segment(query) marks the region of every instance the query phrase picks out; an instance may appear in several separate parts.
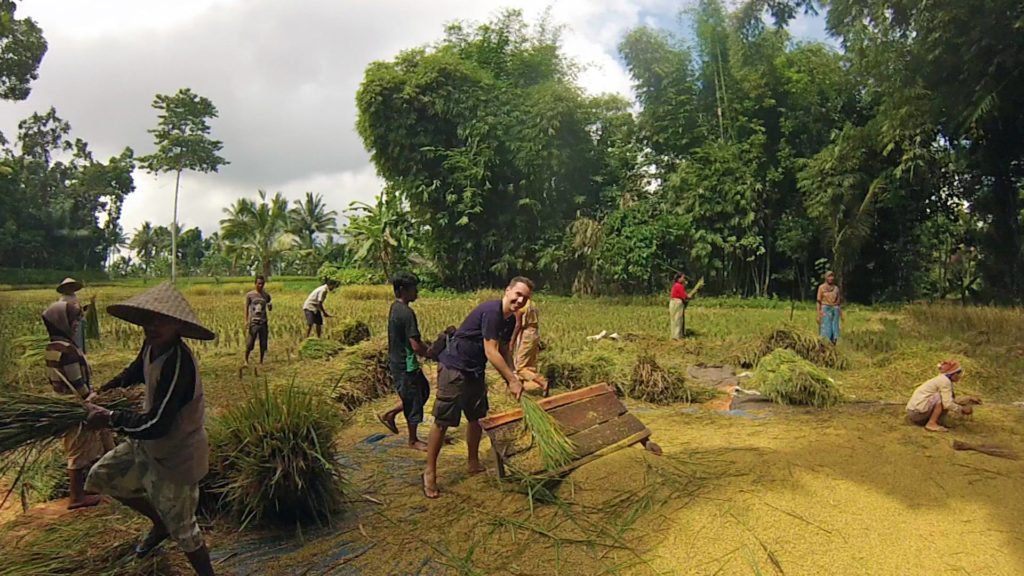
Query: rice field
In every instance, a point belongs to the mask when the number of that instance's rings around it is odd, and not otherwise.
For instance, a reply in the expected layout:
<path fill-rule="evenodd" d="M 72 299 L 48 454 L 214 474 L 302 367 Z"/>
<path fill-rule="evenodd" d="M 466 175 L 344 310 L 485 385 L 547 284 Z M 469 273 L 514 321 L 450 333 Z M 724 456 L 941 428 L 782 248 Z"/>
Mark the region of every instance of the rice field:
<path fill-rule="evenodd" d="M 541 368 L 561 391 L 607 380 L 626 394 L 631 411 L 647 424 L 666 454 L 660 459 L 632 448 L 584 466 L 555 487 L 531 487 L 529 497 L 489 477 L 465 476 L 462 443 L 442 451 L 439 473 L 443 498 L 426 504 L 417 481 L 423 456 L 405 449 L 402 435 L 368 441 L 383 430 L 374 416 L 393 402 L 375 365 L 392 293 L 386 286 L 345 286 L 328 296 L 324 339 L 339 340 L 344 326 L 358 320 L 368 325 L 372 339 L 353 348 L 354 354 L 312 359 L 300 356 L 306 329 L 300 307 L 314 281 L 271 282 L 270 346 L 265 367 L 243 367 L 245 283 L 200 283 L 182 288 L 203 323 L 219 335 L 213 342 L 195 342 L 211 414 L 222 414 L 267 385 L 273 388 L 297 384 L 325 393 L 340 423 L 336 438 L 352 499 L 331 527 L 312 532 L 235 532 L 236 528 L 206 526 L 219 572 L 241 574 L 926 574 L 1024 574 L 1024 468 L 1021 463 L 951 450 L 951 439 L 1021 448 L 1024 438 L 1024 409 L 1012 404 L 1024 400 L 1024 310 L 919 304 L 884 308 L 848 307 L 838 348 L 822 351 L 814 347 L 814 304 L 705 298 L 688 307 L 686 341 L 669 342 L 667 305 L 658 298 L 574 299 L 540 294 Z M 693 364 L 742 363 L 788 346 L 834 381 L 843 402 L 828 410 L 777 406 L 762 414 L 728 414 L 700 402 L 709 396 L 684 376 Z M 33 343 L 46 336 L 38 315 L 55 295 L 51 290 L 0 290 L 0 383 L 32 390 L 46 383 Z M 933 375 L 936 363 L 950 356 L 961 361 L 966 373 L 956 392 L 981 396 L 986 403 L 948 436 L 930 435 L 902 423 L 902 405 L 915 386 Z M 123 368 L 139 349 L 142 331 L 100 312 L 100 342 L 90 341 L 89 357 L 100 384 Z M 9 530 L 32 533 L 40 545 L 0 560 L 0 574 L 26 574 L 56 536 L 50 523 L 9 505 L 0 515 L 0 544 Z M 483 291 L 469 294 L 424 293 L 414 305 L 425 339 L 460 321 L 475 304 L 501 294 Z M 75 529 L 91 530 L 100 518 L 134 528 L 140 522 L 117 506 L 59 521 L 69 540 L 85 548 L 98 543 Z M 109 569 L 111 574 L 186 574 L 173 551 L 148 565 Z M 116 284 L 87 289 L 79 297 L 95 297 L 101 308 L 139 292 L 142 286 Z M 516 406 L 490 371 L 492 411 Z M 50 559 L 51 573 L 63 575 L 66 564 Z"/>

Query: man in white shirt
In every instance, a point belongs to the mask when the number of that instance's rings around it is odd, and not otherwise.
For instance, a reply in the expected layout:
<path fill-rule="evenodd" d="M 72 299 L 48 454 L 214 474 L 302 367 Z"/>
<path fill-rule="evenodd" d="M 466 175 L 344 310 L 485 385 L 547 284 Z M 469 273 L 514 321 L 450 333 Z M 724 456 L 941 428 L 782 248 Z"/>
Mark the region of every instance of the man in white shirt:
<path fill-rule="evenodd" d="M 306 339 L 310 336 L 311 330 L 315 325 L 317 338 L 322 337 L 322 326 L 324 317 L 332 317 L 325 310 L 323 305 L 329 292 L 334 290 L 338 285 L 337 280 L 327 280 L 324 284 L 313 290 L 308 296 L 304 303 L 303 308 L 307 326 Z"/>

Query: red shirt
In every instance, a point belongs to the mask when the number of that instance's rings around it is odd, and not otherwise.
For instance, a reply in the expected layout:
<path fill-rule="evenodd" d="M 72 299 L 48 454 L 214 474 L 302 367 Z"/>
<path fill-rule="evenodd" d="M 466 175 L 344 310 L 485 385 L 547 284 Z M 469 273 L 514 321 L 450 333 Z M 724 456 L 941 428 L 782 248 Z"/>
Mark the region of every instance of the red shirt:
<path fill-rule="evenodd" d="M 685 288 L 683 284 L 677 281 L 672 287 L 671 292 L 671 299 L 687 300 L 687 296 Z"/>

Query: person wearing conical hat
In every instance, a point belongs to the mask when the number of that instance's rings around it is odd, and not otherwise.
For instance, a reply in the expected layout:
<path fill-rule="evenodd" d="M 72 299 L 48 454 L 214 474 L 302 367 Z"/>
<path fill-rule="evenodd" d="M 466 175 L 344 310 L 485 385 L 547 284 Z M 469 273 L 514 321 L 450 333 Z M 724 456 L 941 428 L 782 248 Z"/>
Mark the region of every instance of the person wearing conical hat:
<path fill-rule="evenodd" d="M 107 307 L 108 314 L 143 327 L 145 335 L 143 346 L 135 360 L 120 374 L 102 386 L 101 390 L 145 384 L 144 412 L 111 410 L 91 405 L 87 423 L 91 427 L 112 429 L 128 439 L 98 461 L 87 477 L 86 489 L 111 496 L 149 518 L 154 525 L 135 550 L 137 557 L 144 557 L 168 538 L 175 540 L 185 553 L 196 573 L 202 576 L 214 574 L 208 552 L 195 516 L 199 495 L 198 483 L 208 472 L 209 447 L 205 426 L 204 394 L 197 362 L 183 338 L 211 340 L 216 334 L 201 325 L 185 298 L 169 283 L 163 283 L 124 302 Z"/>
<path fill-rule="evenodd" d="M 60 295 L 58 299 L 59 302 L 65 302 L 81 306 L 83 313 L 89 309 L 89 305 L 80 305 L 77 294 L 84 287 L 82 283 L 70 277 L 66 277 L 57 287 L 56 290 Z M 79 322 L 76 331 L 73 335 L 73 340 L 80 350 L 86 352 L 85 326 L 86 322 L 84 315 Z"/>
<path fill-rule="evenodd" d="M 961 379 L 963 372 L 960 363 L 954 360 L 945 360 L 938 365 L 939 375 L 925 382 L 916 388 L 906 407 L 908 420 L 915 425 L 923 426 L 927 430 L 937 432 L 947 432 L 947 428 L 940 424 L 940 418 L 949 413 L 969 415 L 973 412 L 972 406 L 982 402 L 978 397 L 972 396 L 956 397 L 953 384 Z"/>
<path fill-rule="evenodd" d="M 91 369 L 84 353 L 74 342 L 73 337 L 82 318 L 81 308 L 77 304 L 59 301 L 50 305 L 41 316 L 50 339 L 44 352 L 48 378 L 55 392 L 61 394 L 76 395 L 87 401 L 94 394 L 91 385 Z M 85 493 L 85 483 L 87 474 L 91 466 L 113 447 L 113 441 L 108 430 L 87 430 L 80 426 L 68 432 L 64 437 L 63 441 L 67 457 L 67 467 L 69 479 L 69 510 L 94 506 L 100 503 L 101 499 L 98 495 Z"/>

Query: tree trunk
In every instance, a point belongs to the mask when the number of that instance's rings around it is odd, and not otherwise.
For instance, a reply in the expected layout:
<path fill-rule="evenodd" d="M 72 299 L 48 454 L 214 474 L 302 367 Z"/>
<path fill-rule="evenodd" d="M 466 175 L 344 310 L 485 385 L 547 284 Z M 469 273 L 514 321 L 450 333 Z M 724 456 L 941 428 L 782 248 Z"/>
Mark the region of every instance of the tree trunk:
<path fill-rule="evenodd" d="M 173 221 L 171 231 L 172 240 L 171 255 L 171 282 L 176 283 L 176 266 L 177 254 L 176 249 L 177 245 L 178 215 L 178 202 L 181 170 L 179 169 L 176 173 L 173 214 Z"/>

